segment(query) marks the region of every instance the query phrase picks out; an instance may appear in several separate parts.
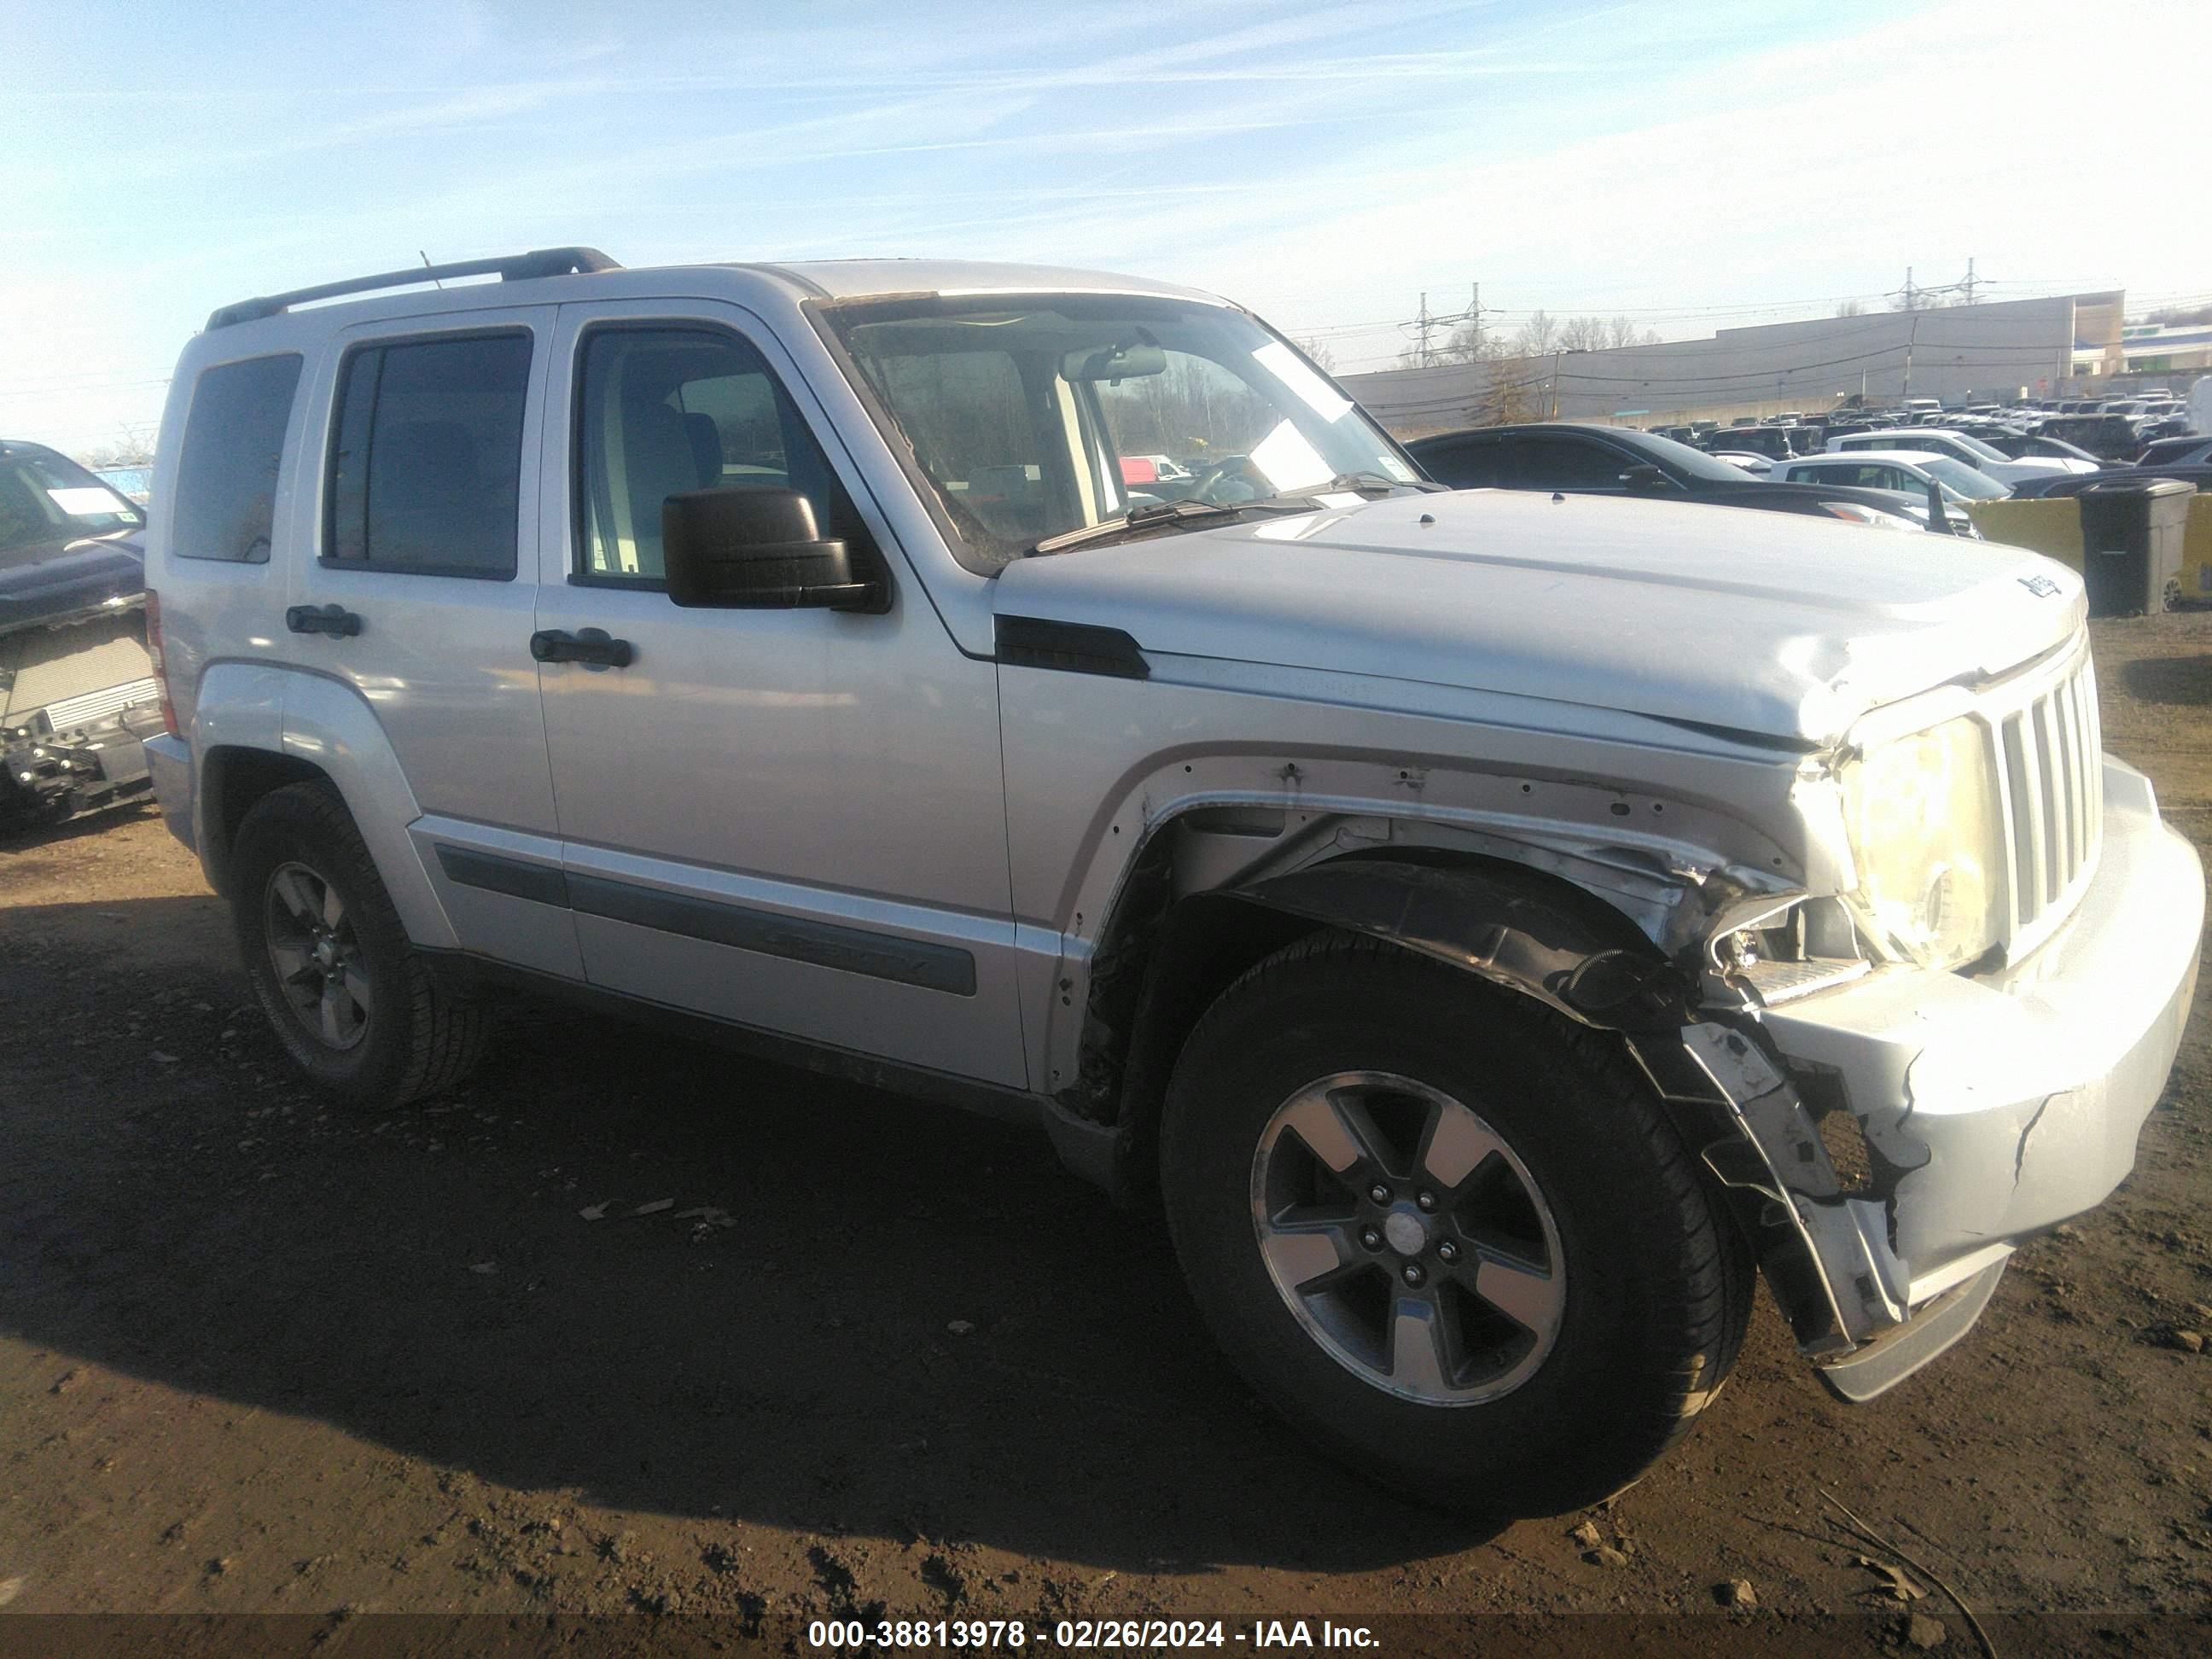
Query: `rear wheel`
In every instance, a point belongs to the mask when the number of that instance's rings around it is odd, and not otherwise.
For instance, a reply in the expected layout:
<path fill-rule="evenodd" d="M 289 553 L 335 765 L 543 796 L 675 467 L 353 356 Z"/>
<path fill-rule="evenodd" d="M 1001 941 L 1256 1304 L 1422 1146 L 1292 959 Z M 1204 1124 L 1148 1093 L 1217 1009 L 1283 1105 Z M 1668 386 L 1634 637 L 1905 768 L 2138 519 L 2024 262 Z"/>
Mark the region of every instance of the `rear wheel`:
<path fill-rule="evenodd" d="M 1609 1039 L 1447 967 L 1377 942 L 1325 933 L 1291 946 L 1244 975 L 1204 1017 L 1177 1063 L 1162 1121 L 1162 1177 L 1170 1225 L 1194 1296 L 1232 1362 L 1285 1417 L 1346 1466 L 1412 1497 L 1486 1516 L 1561 1511 L 1599 1500 L 1632 1480 L 1688 1425 L 1733 1364 L 1749 1304 L 1749 1265 L 1698 1183 L 1694 1164 L 1634 1067 Z"/>
<path fill-rule="evenodd" d="M 234 922 L 247 975 L 278 1041 L 301 1070 L 349 1104 L 365 1109 L 391 1107 L 447 1088 L 465 1076 L 481 1050 L 486 1018 L 480 1009 L 440 989 L 411 945 L 357 829 L 334 790 L 321 783 L 302 783 L 272 791 L 249 811 L 234 843 L 230 869 Z"/>

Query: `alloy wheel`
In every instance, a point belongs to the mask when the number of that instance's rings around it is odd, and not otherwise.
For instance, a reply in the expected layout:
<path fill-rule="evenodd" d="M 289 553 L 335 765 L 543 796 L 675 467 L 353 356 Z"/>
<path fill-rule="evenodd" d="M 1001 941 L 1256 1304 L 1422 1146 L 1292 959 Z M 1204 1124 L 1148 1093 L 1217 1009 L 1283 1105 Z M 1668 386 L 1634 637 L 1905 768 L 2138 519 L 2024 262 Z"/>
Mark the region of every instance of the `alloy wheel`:
<path fill-rule="evenodd" d="M 268 881 L 264 901 L 264 940 L 279 990 L 291 1012 L 323 1046 L 338 1052 L 356 1048 L 367 1035 L 373 1004 L 371 988 L 353 923 L 338 888 L 311 867 L 295 861 L 279 865 Z"/>
<path fill-rule="evenodd" d="M 1251 1212 L 1261 1251 L 1273 1282 L 1297 1322 L 1334 1358 L 1370 1384 L 1401 1398 L 1440 1407 L 1479 1404 L 1511 1392 L 1536 1371 L 1559 1336 L 1567 1286 L 1556 1223 L 1533 1176 L 1500 1134 L 1464 1103 L 1413 1079 L 1381 1072 L 1346 1072 L 1318 1079 L 1293 1093 L 1270 1117 L 1255 1151 L 1251 1176 Z"/>

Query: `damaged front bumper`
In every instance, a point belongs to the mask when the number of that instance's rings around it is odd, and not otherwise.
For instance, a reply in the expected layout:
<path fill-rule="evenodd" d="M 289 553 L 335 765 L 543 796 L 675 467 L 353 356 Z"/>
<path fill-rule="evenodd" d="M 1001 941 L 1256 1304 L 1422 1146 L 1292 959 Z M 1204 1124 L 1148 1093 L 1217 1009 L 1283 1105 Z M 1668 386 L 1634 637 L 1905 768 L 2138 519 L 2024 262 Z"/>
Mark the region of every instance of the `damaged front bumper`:
<path fill-rule="evenodd" d="M 2197 984 L 2204 906 L 2203 875 L 2192 847 L 2160 821 L 2148 780 L 2107 757 L 2100 867 L 2064 928 L 2026 960 L 1980 977 L 1899 968 L 1741 1018 L 1740 1030 L 1711 1022 L 1684 1032 L 1695 1084 L 1658 1079 L 1677 1106 L 1702 1109 L 1708 1133 L 1728 1121 L 1738 1133 L 1702 1141 L 1709 1165 L 1733 1194 L 1803 1350 L 1837 1394 L 1869 1400 L 1936 1357 L 1971 1328 L 2018 1243 L 2103 1201 L 2133 1168 L 2137 1135 L 2163 1090 Z M 1836 1137 L 1821 1133 L 1823 1109 L 1848 1114 L 1860 1159 L 1831 1158 Z"/>
<path fill-rule="evenodd" d="M 163 729 L 158 705 L 134 706 L 58 733 L 28 727 L 0 730 L 0 826 L 50 823 L 148 789 L 151 781 L 142 746 L 144 738 Z"/>

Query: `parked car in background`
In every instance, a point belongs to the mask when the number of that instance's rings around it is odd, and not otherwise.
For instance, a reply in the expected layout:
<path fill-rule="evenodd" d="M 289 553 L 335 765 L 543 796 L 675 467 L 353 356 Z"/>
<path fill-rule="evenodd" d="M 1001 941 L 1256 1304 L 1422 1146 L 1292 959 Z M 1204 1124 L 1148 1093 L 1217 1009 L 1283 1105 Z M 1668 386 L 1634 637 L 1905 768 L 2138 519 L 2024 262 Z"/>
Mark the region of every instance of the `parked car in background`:
<path fill-rule="evenodd" d="M 2040 430 L 1992 433 L 1982 440 L 2009 459 L 2069 460 L 2083 462 L 2095 467 L 2110 464 L 2060 437 L 2047 435 Z"/>
<path fill-rule="evenodd" d="M 1631 428 L 1544 422 L 1476 428 L 1413 440 L 1406 447 L 1432 478 L 1457 489 L 1488 488 L 1701 501 L 1710 504 L 1833 518 L 1853 523 L 1900 530 L 1927 527 L 1924 498 L 1917 514 L 1893 495 L 1838 486 L 1779 484 L 1751 477 L 1714 454 Z"/>
<path fill-rule="evenodd" d="M 1773 461 L 1819 447 L 1812 434 L 1794 428 L 1766 425 L 1745 425 L 1720 429 L 1708 437 L 1705 446 L 1711 450 L 1727 450 L 1762 455 Z"/>
<path fill-rule="evenodd" d="M 2078 495 L 2086 489 L 2112 483 L 2124 484 L 2130 482 L 2169 479 L 2191 483 L 2201 492 L 2212 493 L 2212 465 L 2180 465 L 2112 468 L 2088 475 L 2074 475 L 2032 480 L 2014 488 L 2014 495 L 2017 500 Z"/>
<path fill-rule="evenodd" d="M 2045 420 L 2036 430 L 2039 436 L 2061 440 L 2103 461 L 2125 461 L 2140 449 L 2142 442 L 2137 422 L 2123 415 L 2090 411 L 2057 416 Z"/>
<path fill-rule="evenodd" d="M 1891 449 L 1942 454 L 2010 485 L 2033 477 L 2096 470 L 2092 464 L 2057 459 L 2014 459 L 1969 434 L 1945 428 L 1907 427 L 1856 433 L 1827 441 L 1827 453 Z"/>
<path fill-rule="evenodd" d="M 1855 452 L 1848 454 L 1822 455 L 1778 464 L 1771 476 L 1777 482 L 1837 485 L 1896 492 L 1925 501 L 1931 486 L 1940 492 L 1954 528 L 1972 524 L 1967 507 L 1972 501 L 2002 499 L 2011 495 L 2013 488 L 1945 455 L 1900 450 Z"/>
<path fill-rule="evenodd" d="M 67 457 L 37 443 L 0 440 L 0 826 L 52 820 L 147 789 L 149 781 L 140 740 L 161 730 L 159 692 L 147 644 L 141 508 Z"/>
<path fill-rule="evenodd" d="M 2212 465 L 2212 436 L 2190 434 L 2160 439 L 2150 443 L 2130 464 L 2136 468 L 2149 467 Z"/>
<path fill-rule="evenodd" d="M 1750 452 L 1729 449 L 1716 449 L 1707 452 L 1714 459 L 1724 462 L 1752 477 L 1763 479 L 1770 475 L 1776 463 L 1765 456 Z"/>

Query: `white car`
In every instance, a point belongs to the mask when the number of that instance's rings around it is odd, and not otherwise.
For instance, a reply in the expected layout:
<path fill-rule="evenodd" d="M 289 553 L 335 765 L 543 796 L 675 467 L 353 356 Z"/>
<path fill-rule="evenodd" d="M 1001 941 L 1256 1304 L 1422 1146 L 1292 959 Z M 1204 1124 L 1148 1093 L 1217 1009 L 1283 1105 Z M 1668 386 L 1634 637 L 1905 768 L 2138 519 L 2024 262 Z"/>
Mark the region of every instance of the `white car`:
<path fill-rule="evenodd" d="M 1827 441 L 1827 453 L 1852 453 L 1866 451 L 1904 451 L 1945 455 L 2006 484 L 2018 484 L 2030 478 L 2097 471 L 2094 464 L 2059 459 L 2012 459 L 1993 447 L 1967 434 L 1944 428 L 1893 428 L 1856 433 Z"/>
<path fill-rule="evenodd" d="M 1754 477 L 1765 477 L 1771 476 L 1776 463 L 1768 457 L 1745 451 L 1718 450 L 1707 452 L 1716 459 L 1728 463 Z"/>
<path fill-rule="evenodd" d="M 1939 486 L 1947 502 L 1960 503 L 2008 497 L 2012 487 L 1948 456 L 1929 452 L 1898 448 L 1852 451 L 1847 454 L 1826 454 L 1784 464 L 1771 475 L 1776 482 L 1814 483 L 1908 492 L 1924 499 L 1929 483 Z"/>

